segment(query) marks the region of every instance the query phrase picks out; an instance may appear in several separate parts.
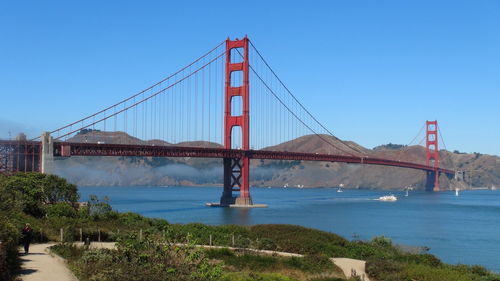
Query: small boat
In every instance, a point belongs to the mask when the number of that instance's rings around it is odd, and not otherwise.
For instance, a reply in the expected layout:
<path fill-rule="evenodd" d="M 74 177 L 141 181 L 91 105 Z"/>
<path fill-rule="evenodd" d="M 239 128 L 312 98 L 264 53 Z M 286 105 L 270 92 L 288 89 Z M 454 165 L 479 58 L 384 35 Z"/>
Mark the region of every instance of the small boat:
<path fill-rule="evenodd" d="M 345 185 L 341 184 L 340 184 L 338 189 L 337 192 L 343 192 L 342 187 Z"/>
<path fill-rule="evenodd" d="M 455 190 L 455 196 L 459 196 L 459 190 L 457 187 Z"/>
<path fill-rule="evenodd" d="M 408 197 L 409 195 L 409 189 L 406 189 L 406 192 L 405 197 Z"/>
<path fill-rule="evenodd" d="M 397 197 L 391 194 L 391 195 L 382 196 L 375 200 L 384 201 L 397 201 Z"/>

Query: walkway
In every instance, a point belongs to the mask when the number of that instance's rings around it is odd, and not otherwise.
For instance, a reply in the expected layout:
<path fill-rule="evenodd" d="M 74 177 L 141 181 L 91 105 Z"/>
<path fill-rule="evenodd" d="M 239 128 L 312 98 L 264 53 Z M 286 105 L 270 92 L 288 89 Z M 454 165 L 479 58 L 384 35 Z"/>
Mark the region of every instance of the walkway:
<path fill-rule="evenodd" d="M 343 272 L 346 277 L 351 277 L 352 275 L 350 274 L 354 273 L 361 278 L 362 281 L 370 281 L 365 271 L 365 267 L 366 261 L 354 259 L 346 258 L 331 258 L 331 259 L 338 267 L 342 269 Z M 354 270 L 355 272 L 352 271 Z"/>
<path fill-rule="evenodd" d="M 67 267 L 62 260 L 51 256 L 46 249 L 55 244 L 32 244 L 30 247 L 30 253 L 27 255 L 21 254 L 20 257 L 22 269 L 19 278 L 24 281 L 78 281 Z M 24 254 L 24 250 L 19 250 L 23 252 Z"/>
<path fill-rule="evenodd" d="M 78 281 L 67 267 L 61 258 L 51 256 L 48 252 L 47 248 L 55 244 L 33 244 L 30 248 L 30 254 L 26 255 L 21 255 L 22 267 L 20 278 L 24 281 Z M 350 277 L 354 270 L 357 276 L 360 276 L 362 281 L 370 281 L 365 272 L 365 261 L 346 258 L 331 258 L 331 261 L 342 270 L 346 277 Z M 251 251 L 259 254 L 274 255 L 289 257 L 302 257 L 303 255 L 292 253 L 265 250 L 247 249 L 217 246 L 198 245 L 196 246 L 207 248 L 228 248 L 232 250 L 242 250 Z M 102 248 L 113 249 L 116 243 L 108 242 L 98 243 L 94 242 L 90 247 L 97 249 Z M 74 243 L 77 245 L 83 245 L 80 243 Z"/>

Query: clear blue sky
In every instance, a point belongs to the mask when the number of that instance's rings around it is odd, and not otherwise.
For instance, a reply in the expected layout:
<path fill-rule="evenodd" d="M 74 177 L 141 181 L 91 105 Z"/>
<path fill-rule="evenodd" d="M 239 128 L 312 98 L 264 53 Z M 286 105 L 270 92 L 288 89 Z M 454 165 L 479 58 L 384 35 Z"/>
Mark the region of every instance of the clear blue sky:
<path fill-rule="evenodd" d="M 166 76 L 227 37 L 240 37 L 247 34 L 286 83 L 307 107 L 339 137 L 370 147 L 386 143 L 408 143 L 426 120 L 438 119 L 448 149 L 500 155 L 500 0 L 464 1 L 408 0 L 376 1 L 89 1 L 0 1 L 0 139 L 22 130 L 31 135 L 53 129 L 122 99 Z"/>

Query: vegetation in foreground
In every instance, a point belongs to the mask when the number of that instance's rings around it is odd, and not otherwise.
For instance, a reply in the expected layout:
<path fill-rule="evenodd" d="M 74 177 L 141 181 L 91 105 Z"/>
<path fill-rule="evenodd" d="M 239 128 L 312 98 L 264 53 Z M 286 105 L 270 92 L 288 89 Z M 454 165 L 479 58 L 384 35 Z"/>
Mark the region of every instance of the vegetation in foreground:
<path fill-rule="evenodd" d="M 11 280 L 18 266 L 17 249 L 21 227 L 28 221 L 35 231 L 35 241 L 59 240 L 59 230 L 63 228 L 67 242 L 80 240 L 80 228 L 84 237 L 89 237 L 94 241 L 98 239 L 98 228 L 103 241 L 117 241 L 117 250 L 85 250 L 63 244 L 54 250 L 70 260 L 71 268 L 84 280 L 322 280 L 338 280 L 338 269 L 327 264 L 328 257 L 345 257 L 367 260 L 367 272 L 372 280 L 386 280 L 453 281 L 468 280 L 489 281 L 500 280 L 500 276 L 492 273 L 480 266 L 452 265 L 445 264 L 433 255 L 405 253 L 392 245 L 391 241 L 380 236 L 370 241 L 350 241 L 331 233 L 292 225 L 218 226 L 209 226 L 202 224 L 170 224 L 164 220 L 147 218 L 133 213 L 120 213 L 113 211 L 106 201 L 92 196 L 87 207 L 74 208 L 78 198 L 77 187 L 58 177 L 32 173 L 0 177 L 0 239 L 6 245 L 7 255 L 4 265 L 8 270 L 0 270 L 2 279 Z M 304 259 L 283 258 L 251 255 L 247 253 L 236 253 L 225 250 L 201 250 L 193 244 L 209 244 L 211 240 L 215 245 L 283 251 L 307 255 Z M 180 247 L 174 243 L 187 243 L 187 247 Z"/>

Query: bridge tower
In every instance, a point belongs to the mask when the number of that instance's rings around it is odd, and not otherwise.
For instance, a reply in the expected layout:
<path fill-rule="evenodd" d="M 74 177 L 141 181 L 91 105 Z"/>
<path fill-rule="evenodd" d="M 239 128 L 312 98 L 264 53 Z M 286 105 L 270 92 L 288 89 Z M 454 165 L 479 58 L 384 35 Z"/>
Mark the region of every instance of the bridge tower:
<path fill-rule="evenodd" d="M 427 172 L 427 180 L 426 187 L 428 190 L 439 191 L 440 187 L 439 182 L 439 159 L 438 136 L 438 126 L 437 119 L 433 121 L 426 121 L 426 166 L 434 166 L 434 171 Z"/>
<path fill-rule="evenodd" d="M 230 40 L 229 37 L 226 41 L 225 85 L 224 137 L 224 146 L 227 150 L 233 148 L 233 128 L 240 128 L 242 141 L 241 145 L 241 149 L 245 151 L 250 149 L 249 140 L 249 57 L 249 41 L 246 35 L 243 39 Z M 231 204 L 242 205 L 252 205 L 252 201 L 249 190 L 249 169 L 250 161 L 249 156 L 245 155 L 240 158 L 223 158 L 224 172 L 224 188 L 220 203 L 223 207 Z M 236 98 L 241 98 L 242 110 L 232 108 L 232 100 Z M 241 85 L 234 84 L 240 79 L 236 79 L 237 75 L 243 78 Z M 239 196 L 233 196 L 233 191 L 239 191 Z M 242 112 L 242 115 L 234 115 L 235 112 Z M 243 58 L 241 61 L 241 54 Z"/>

